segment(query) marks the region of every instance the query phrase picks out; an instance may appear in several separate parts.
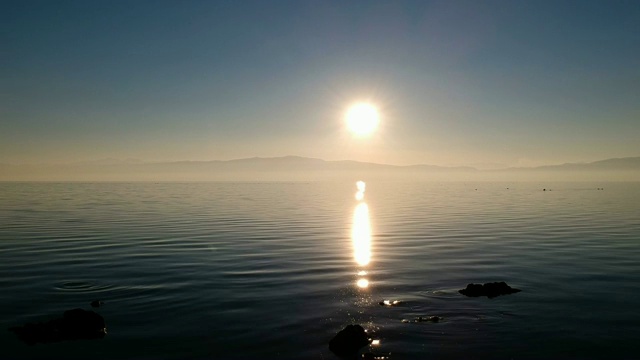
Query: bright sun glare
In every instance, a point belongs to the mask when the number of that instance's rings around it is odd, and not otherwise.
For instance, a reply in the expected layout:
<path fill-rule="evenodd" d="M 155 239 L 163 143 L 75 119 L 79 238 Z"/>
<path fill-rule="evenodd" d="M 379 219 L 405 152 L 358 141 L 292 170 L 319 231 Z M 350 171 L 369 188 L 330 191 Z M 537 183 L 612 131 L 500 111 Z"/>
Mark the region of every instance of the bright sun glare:
<path fill-rule="evenodd" d="M 349 108 L 346 114 L 346 119 L 349 130 L 358 136 L 365 136 L 371 134 L 377 127 L 379 120 L 379 115 L 377 110 L 373 105 L 366 103 L 359 103 Z"/>

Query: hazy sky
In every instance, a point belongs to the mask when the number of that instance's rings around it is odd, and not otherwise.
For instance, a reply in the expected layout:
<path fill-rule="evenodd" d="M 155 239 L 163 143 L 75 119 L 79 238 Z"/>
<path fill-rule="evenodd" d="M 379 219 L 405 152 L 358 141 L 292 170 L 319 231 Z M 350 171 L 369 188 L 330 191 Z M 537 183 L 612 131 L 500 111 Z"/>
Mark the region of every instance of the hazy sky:
<path fill-rule="evenodd" d="M 595 160 L 613 157 L 640 156 L 640 1 L 277 1 L 113 1 L 20 1 L 0 1 L 0 162 L 72 162 L 110 157 L 149 160 L 205 160 L 296 155 L 334 160 L 347 159 L 399 164 L 425 163 L 439 165 L 532 165 Z M 366 99 L 377 105 L 383 115 L 379 129 L 370 139 L 355 139 L 346 130 L 343 115 L 349 104 Z"/>

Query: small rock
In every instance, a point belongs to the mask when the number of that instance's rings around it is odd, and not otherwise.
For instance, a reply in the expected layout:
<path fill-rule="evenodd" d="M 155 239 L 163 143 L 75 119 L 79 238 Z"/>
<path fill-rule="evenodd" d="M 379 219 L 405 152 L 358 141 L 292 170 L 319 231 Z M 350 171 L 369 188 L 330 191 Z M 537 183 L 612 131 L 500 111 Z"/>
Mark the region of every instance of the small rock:
<path fill-rule="evenodd" d="M 492 282 L 494 283 L 476 284 L 468 284 L 466 288 L 459 291 L 460 293 L 469 297 L 473 297 L 486 296 L 489 298 L 493 298 L 502 295 L 510 294 L 519 292 L 522 290 L 512 288 L 504 282 Z"/>
<path fill-rule="evenodd" d="M 90 304 L 92 307 L 97 308 L 101 306 L 101 305 L 105 305 L 103 304 L 105 303 L 99 300 L 95 300 L 90 303 Z"/>
<path fill-rule="evenodd" d="M 9 329 L 17 335 L 19 339 L 29 345 L 33 345 L 39 343 L 47 343 L 71 340 L 90 339 L 94 339 L 103 338 L 106 334 L 106 330 L 104 318 L 98 314 L 92 311 L 87 311 L 80 308 L 76 309 L 65 311 L 62 318 L 53 319 L 47 322 L 35 323 L 28 323 L 23 326 L 13 327 Z"/>
<path fill-rule="evenodd" d="M 430 322 L 437 323 L 444 318 L 437 316 L 429 316 L 427 317 L 418 317 L 418 319 L 416 319 L 416 322 Z"/>
<path fill-rule="evenodd" d="M 338 356 L 346 357 L 349 356 L 355 356 L 360 348 L 369 345 L 371 341 L 362 327 L 356 324 L 357 325 L 349 325 L 335 335 L 329 343 L 329 347 L 332 352 Z"/>

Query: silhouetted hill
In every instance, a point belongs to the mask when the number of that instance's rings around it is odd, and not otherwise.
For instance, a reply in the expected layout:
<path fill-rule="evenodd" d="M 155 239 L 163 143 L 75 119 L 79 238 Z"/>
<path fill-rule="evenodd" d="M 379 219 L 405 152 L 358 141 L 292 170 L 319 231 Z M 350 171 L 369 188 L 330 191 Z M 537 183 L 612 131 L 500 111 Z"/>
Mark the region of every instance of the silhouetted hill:
<path fill-rule="evenodd" d="M 544 180 L 567 181 L 640 181 L 640 157 L 629 157 L 627 158 L 618 158 L 602 160 L 588 163 L 567 163 L 559 165 L 552 165 L 527 168 L 511 168 L 500 170 L 490 170 L 482 173 L 486 176 L 490 176 L 496 178 L 503 178 L 513 180 Z"/>
<path fill-rule="evenodd" d="M 295 156 L 263 158 L 258 157 L 223 161 L 197 161 L 147 162 L 131 159 L 121 161 L 116 159 L 106 159 L 90 162 L 50 165 L 16 165 L 0 164 L 0 180 L 9 181 L 230 181 L 331 180 L 363 178 L 414 180 L 493 180 L 511 181 L 516 180 L 530 181 L 547 180 L 613 180 L 640 181 L 640 157 L 610 159 L 583 164 L 568 164 L 527 168 L 512 168 L 501 170 L 479 170 L 469 167 L 446 167 L 422 164 L 418 165 L 403 166 L 346 160 L 340 161 L 327 161 L 320 159 Z"/>
<path fill-rule="evenodd" d="M 564 171 L 569 170 L 588 171 L 617 170 L 621 171 L 640 170 L 640 157 L 629 157 L 625 158 L 616 158 L 592 162 L 590 163 L 568 163 L 560 165 L 550 166 L 542 166 L 534 168 L 534 170 L 555 170 Z"/>

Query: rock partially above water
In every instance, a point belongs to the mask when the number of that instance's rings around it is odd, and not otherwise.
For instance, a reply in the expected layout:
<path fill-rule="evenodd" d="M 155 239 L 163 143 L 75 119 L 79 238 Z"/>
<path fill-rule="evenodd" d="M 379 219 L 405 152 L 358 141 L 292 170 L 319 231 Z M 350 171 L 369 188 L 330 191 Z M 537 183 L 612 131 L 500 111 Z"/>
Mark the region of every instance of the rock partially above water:
<path fill-rule="evenodd" d="M 419 317 L 415 320 L 418 322 L 430 322 L 437 323 L 444 318 L 437 316 L 428 316 L 426 317 Z"/>
<path fill-rule="evenodd" d="M 469 297 L 473 297 L 486 296 L 489 298 L 493 298 L 502 295 L 510 294 L 519 292 L 522 290 L 512 288 L 504 282 L 492 282 L 494 283 L 476 284 L 468 284 L 466 288 L 459 291 L 460 293 Z"/>
<path fill-rule="evenodd" d="M 95 308 L 99 307 L 105 304 L 103 303 L 105 302 L 103 302 L 99 300 L 95 300 L 91 302 L 90 305 Z"/>
<path fill-rule="evenodd" d="M 337 333 L 335 337 L 331 339 L 329 346 L 330 350 L 337 356 L 344 357 L 354 356 L 361 348 L 370 344 L 371 342 L 363 328 L 359 325 L 347 325 L 344 329 Z"/>
<path fill-rule="evenodd" d="M 9 328 L 9 330 L 15 333 L 20 340 L 30 345 L 41 343 L 47 343 L 71 340 L 92 339 L 103 338 L 106 334 L 106 330 L 104 318 L 98 314 L 92 311 L 87 311 L 78 308 L 71 310 L 65 311 L 62 318 L 53 319 L 47 322 L 35 323 L 28 323 L 23 326 Z"/>

